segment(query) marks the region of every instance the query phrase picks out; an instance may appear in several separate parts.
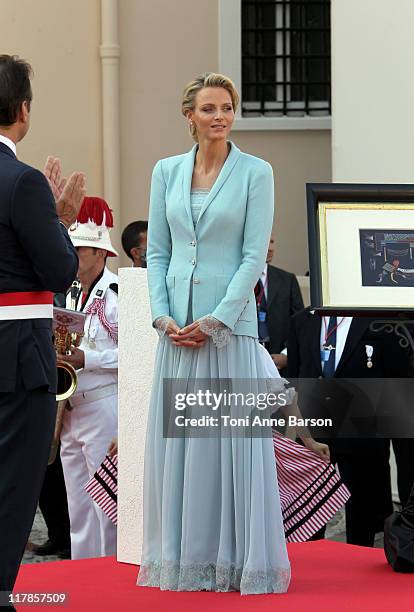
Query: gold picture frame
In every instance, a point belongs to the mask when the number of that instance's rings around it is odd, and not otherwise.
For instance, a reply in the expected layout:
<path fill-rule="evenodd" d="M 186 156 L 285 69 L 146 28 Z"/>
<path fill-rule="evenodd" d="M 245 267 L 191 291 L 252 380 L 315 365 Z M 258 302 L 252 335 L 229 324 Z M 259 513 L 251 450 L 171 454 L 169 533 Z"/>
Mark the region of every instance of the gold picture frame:
<path fill-rule="evenodd" d="M 362 185 L 340 184 L 307 184 L 307 192 L 311 306 L 315 309 L 353 316 L 364 314 L 368 315 L 414 313 L 414 185 Z"/>

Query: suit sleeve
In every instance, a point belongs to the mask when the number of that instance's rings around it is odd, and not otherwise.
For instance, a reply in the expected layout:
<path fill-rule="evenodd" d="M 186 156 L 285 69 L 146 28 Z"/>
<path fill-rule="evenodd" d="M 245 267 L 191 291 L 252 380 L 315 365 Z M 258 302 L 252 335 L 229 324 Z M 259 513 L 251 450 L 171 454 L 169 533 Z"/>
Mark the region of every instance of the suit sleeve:
<path fill-rule="evenodd" d="M 289 378 L 298 378 L 299 376 L 300 365 L 299 348 L 299 343 L 296 317 L 293 317 L 290 322 L 288 338 L 287 343 L 287 370 Z"/>
<path fill-rule="evenodd" d="M 272 167 L 266 162 L 262 162 L 252 176 L 249 188 L 245 223 L 244 230 L 241 264 L 228 285 L 227 291 L 224 297 L 212 313 L 213 317 L 221 321 L 233 331 L 240 316 L 252 295 L 253 289 L 263 269 L 266 257 L 272 227 L 274 207 L 274 183 Z"/>
<path fill-rule="evenodd" d="M 383 337 L 384 344 L 383 353 L 384 351 L 383 361 L 384 378 L 393 378 L 397 379 L 402 378 L 409 377 L 412 354 L 411 350 L 407 348 L 402 348 L 399 343 L 397 335 L 386 335 L 384 332 Z"/>
<path fill-rule="evenodd" d="M 171 255 L 171 236 L 168 222 L 166 216 L 166 203 L 165 199 L 166 187 L 162 169 L 162 162 L 160 159 L 155 166 L 153 172 L 151 186 L 148 232 L 147 255 L 147 265 L 148 283 L 152 318 L 154 322 L 158 317 L 170 315 L 170 310 L 166 282 L 166 276 L 170 261 Z"/>
<path fill-rule="evenodd" d="M 290 296 L 290 314 L 292 315 L 304 309 L 304 305 L 302 296 L 298 281 L 296 276 L 292 275 L 291 291 Z"/>
<path fill-rule="evenodd" d="M 54 199 L 46 179 L 40 171 L 33 169 L 27 169 L 17 180 L 13 194 L 11 213 L 11 224 L 18 237 L 24 251 L 30 260 L 42 288 L 57 293 L 66 291 L 76 277 L 78 266 L 78 257 L 65 228 L 58 220 Z"/>

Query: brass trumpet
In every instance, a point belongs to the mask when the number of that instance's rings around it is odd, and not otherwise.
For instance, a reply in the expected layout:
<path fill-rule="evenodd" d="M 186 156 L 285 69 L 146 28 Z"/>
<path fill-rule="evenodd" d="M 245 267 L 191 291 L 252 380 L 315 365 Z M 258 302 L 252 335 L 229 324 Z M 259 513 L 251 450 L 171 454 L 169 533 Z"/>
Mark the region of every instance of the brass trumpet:
<path fill-rule="evenodd" d="M 79 347 L 84 336 L 84 332 L 71 332 L 63 322 L 54 329 L 54 344 L 57 355 L 57 384 L 56 405 L 57 407 L 55 429 L 49 457 L 48 465 L 52 464 L 56 457 L 59 445 L 62 426 L 68 399 L 75 393 L 77 386 L 77 376 L 76 371 L 73 366 L 64 359 L 65 355 L 70 355 L 72 347 Z M 71 302 L 72 310 L 76 310 L 76 299 L 79 289 L 79 285 L 76 280 L 71 287 Z"/>
<path fill-rule="evenodd" d="M 70 355 L 71 347 L 79 347 L 84 334 L 70 332 L 65 326 L 60 326 L 55 329 L 55 348 L 58 356 L 57 363 L 57 389 L 56 402 L 65 401 L 73 395 L 77 387 L 77 375 L 73 366 L 63 359 L 65 355 Z"/>

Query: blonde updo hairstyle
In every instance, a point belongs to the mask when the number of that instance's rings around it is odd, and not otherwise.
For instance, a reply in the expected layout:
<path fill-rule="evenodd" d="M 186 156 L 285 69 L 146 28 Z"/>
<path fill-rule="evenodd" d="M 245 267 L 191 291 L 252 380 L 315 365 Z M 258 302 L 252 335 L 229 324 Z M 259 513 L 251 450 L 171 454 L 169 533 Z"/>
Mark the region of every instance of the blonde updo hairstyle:
<path fill-rule="evenodd" d="M 187 84 L 183 92 L 182 107 L 182 114 L 187 117 L 188 112 L 194 110 L 196 97 L 199 91 L 207 87 L 218 87 L 227 90 L 231 98 L 234 112 L 236 111 L 239 101 L 239 96 L 234 84 L 231 79 L 224 75 L 211 72 L 207 72 L 202 74 Z M 190 128 L 190 132 L 193 139 L 198 143 L 198 139 L 195 125 L 193 124 Z"/>

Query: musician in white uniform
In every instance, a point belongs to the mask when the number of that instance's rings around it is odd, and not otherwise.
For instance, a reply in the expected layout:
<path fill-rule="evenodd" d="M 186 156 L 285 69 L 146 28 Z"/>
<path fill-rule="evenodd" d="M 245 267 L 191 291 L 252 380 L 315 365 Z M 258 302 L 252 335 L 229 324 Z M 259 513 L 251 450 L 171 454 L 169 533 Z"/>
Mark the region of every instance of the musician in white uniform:
<path fill-rule="evenodd" d="M 70 522 L 72 559 L 116 555 L 116 527 L 91 499 L 84 489 L 84 485 L 95 472 L 104 459 L 111 441 L 117 434 L 118 334 L 118 277 L 106 268 L 106 257 L 118 255 L 111 243 L 109 232 L 113 224 L 111 211 L 105 201 L 96 197 L 86 197 L 79 212 L 76 225 L 70 228 L 69 234 L 79 255 L 79 268 L 78 275 L 80 287 L 73 287 L 67 298 L 67 306 L 86 313 L 83 339 L 78 349 L 73 348 L 71 355 L 64 358 L 77 369 L 78 384 L 75 394 L 69 399 L 70 409 L 66 410 L 61 436 L 61 456 L 67 491 Z"/>

